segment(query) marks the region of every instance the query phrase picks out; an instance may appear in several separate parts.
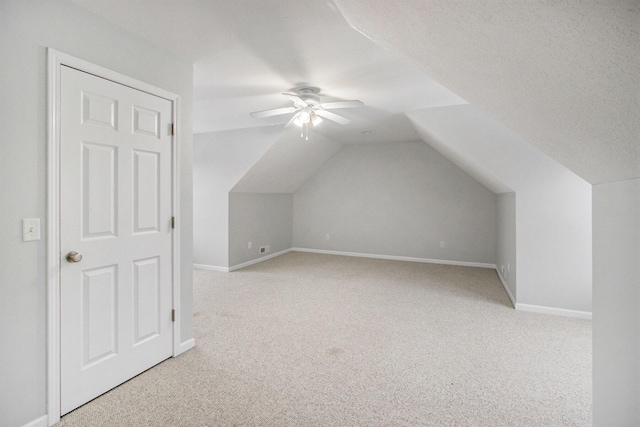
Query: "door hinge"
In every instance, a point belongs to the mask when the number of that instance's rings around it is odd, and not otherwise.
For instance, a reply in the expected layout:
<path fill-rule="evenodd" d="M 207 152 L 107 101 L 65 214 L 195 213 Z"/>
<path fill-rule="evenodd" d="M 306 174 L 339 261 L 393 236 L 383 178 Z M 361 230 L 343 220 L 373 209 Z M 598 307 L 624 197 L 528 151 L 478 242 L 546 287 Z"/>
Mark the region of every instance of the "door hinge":
<path fill-rule="evenodd" d="M 175 322 L 175 309 L 173 309 L 172 308 L 171 317 L 172 322 Z"/>
<path fill-rule="evenodd" d="M 172 123 L 168 125 L 169 131 L 169 135 L 171 136 L 175 136 L 175 123 Z"/>
<path fill-rule="evenodd" d="M 174 229 L 175 229 L 175 217 L 172 217 L 171 220 L 171 228 Z"/>

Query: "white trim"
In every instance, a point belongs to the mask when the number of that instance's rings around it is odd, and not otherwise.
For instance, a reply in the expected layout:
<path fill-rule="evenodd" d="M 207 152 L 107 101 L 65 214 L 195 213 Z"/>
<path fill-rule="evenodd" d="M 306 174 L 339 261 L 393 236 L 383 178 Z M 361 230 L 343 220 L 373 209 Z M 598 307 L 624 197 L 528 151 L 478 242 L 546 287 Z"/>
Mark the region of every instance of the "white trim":
<path fill-rule="evenodd" d="M 65 65 L 168 100 L 172 102 L 173 123 L 180 129 L 180 96 L 116 72 L 50 48 L 48 48 L 48 83 L 47 186 L 47 257 L 47 332 L 48 336 L 47 353 L 47 404 L 48 416 L 46 420 L 50 426 L 60 421 L 60 302 L 59 298 L 60 282 L 60 231 L 59 212 L 60 208 L 59 197 L 60 193 L 59 182 L 60 119 L 59 114 L 60 104 L 60 67 Z M 180 148 L 178 131 L 173 137 L 172 191 L 173 195 L 172 209 L 177 221 L 173 234 L 172 252 L 173 256 L 173 280 L 172 303 L 177 315 L 173 327 L 173 357 L 184 351 L 180 341 L 180 222 L 178 214 L 180 210 Z"/>
<path fill-rule="evenodd" d="M 500 272 L 497 266 L 495 266 L 495 268 L 497 275 L 505 290 L 509 297 L 514 308 L 516 307 L 516 302 L 514 296 L 513 296 L 511 291 L 505 280 L 500 273 Z"/>
<path fill-rule="evenodd" d="M 193 267 L 195 269 L 205 270 L 216 271 L 225 272 L 229 272 L 229 268 L 227 267 L 217 266 L 202 264 L 195 264 L 194 262 Z"/>
<path fill-rule="evenodd" d="M 231 272 L 243 268 L 274 258 L 292 251 L 293 249 L 289 248 L 263 257 L 239 264 L 229 267 L 229 272 Z"/>
<path fill-rule="evenodd" d="M 141 91 L 172 101 L 180 96 L 171 92 L 109 69 L 103 67 L 89 62 L 54 49 L 48 47 L 49 58 L 54 60 L 56 65 L 65 65 L 76 69 L 114 82 Z"/>
<path fill-rule="evenodd" d="M 180 184 L 180 144 L 179 140 L 180 120 L 180 97 L 174 94 L 172 100 L 172 121 L 174 126 L 174 130 L 172 138 L 172 155 L 173 159 L 172 172 L 172 182 L 173 186 L 172 193 L 172 214 L 175 219 L 173 233 L 172 237 L 173 241 L 172 256 L 173 266 L 173 308 L 175 311 L 175 319 L 173 323 L 173 358 L 184 352 L 181 348 L 181 317 L 182 319 L 181 304 L 181 227 L 180 213 L 181 206 L 180 202 L 181 198 Z"/>
<path fill-rule="evenodd" d="M 263 257 L 229 267 L 216 266 L 212 265 L 202 264 L 198 264 L 194 263 L 192 268 L 196 269 L 213 271 L 226 272 L 230 272 L 271 259 L 287 253 L 293 251 L 294 249 L 290 248 Z"/>
<path fill-rule="evenodd" d="M 555 315 L 583 319 L 592 319 L 592 313 L 590 312 L 581 311 L 565 309 L 543 306 L 532 305 L 528 304 L 516 303 L 515 305 L 515 309 L 521 311 Z"/>
<path fill-rule="evenodd" d="M 49 48 L 48 55 L 48 102 L 47 167 L 47 222 L 46 243 L 47 253 L 46 257 L 47 267 L 47 399 L 48 425 L 55 425 L 60 419 L 60 316 L 59 309 L 60 305 L 59 294 L 60 287 L 59 220 L 59 130 L 59 98 L 60 78 L 59 73 L 62 60 L 57 57 L 57 53 Z"/>
<path fill-rule="evenodd" d="M 487 268 L 496 269 L 494 264 L 471 262 L 457 261 L 431 259 L 410 257 L 361 253 L 326 250 L 303 248 L 292 248 L 292 251 L 324 254 L 346 256 L 380 259 L 414 262 L 450 265 L 473 267 Z"/>
<path fill-rule="evenodd" d="M 187 351 L 195 347 L 195 340 L 196 339 L 192 338 L 190 339 L 185 341 L 179 344 L 179 353 L 174 356 L 174 357 Z"/>
<path fill-rule="evenodd" d="M 48 425 L 48 419 L 47 415 L 45 415 L 23 425 L 23 427 L 47 427 Z"/>

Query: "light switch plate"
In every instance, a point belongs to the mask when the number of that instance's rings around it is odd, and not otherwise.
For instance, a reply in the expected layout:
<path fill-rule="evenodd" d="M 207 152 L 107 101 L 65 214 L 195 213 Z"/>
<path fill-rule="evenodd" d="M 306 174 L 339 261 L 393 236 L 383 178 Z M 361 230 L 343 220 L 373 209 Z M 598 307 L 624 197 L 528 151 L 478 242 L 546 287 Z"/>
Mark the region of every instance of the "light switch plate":
<path fill-rule="evenodd" d="M 23 241 L 29 241 L 40 240 L 40 218 L 29 218 L 27 219 L 23 219 Z"/>

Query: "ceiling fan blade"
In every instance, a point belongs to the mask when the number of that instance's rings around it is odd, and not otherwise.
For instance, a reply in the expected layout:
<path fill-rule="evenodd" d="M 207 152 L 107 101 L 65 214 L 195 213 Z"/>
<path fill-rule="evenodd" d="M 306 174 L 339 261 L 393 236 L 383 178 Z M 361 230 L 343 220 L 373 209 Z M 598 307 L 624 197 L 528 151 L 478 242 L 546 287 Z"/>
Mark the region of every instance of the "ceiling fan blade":
<path fill-rule="evenodd" d="M 326 109 L 330 109 L 349 108 L 361 107 L 364 105 L 361 101 L 357 100 L 350 100 L 348 101 L 341 101 L 322 103 L 322 108 Z"/>
<path fill-rule="evenodd" d="M 285 128 L 287 128 L 291 127 L 294 123 L 295 120 L 298 116 L 298 114 L 294 114 L 289 121 L 285 124 Z"/>
<path fill-rule="evenodd" d="M 331 112 L 320 109 L 319 110 L 315 110 L 315 114 L 322 117 L 340 124 L 346 124 L 350 123 L 351 120 Z"/>
<path fill-rule="evenodd" d="M 282 93 L 282 95 L 284 95 L 292 100 L 296 105 L 307 106 L 308 106 L 308 103 L 297 95 L 298 94 L 288 93 Z"/>
<path fill-rule="evenodd" d="M 255 112 L 250 113 L 250 116 L 254 118 L 262 118 L 294 112 L 296 109 L 293 107 L 282 107 L 284 108 L 279 108 L 266 110 Z"/>

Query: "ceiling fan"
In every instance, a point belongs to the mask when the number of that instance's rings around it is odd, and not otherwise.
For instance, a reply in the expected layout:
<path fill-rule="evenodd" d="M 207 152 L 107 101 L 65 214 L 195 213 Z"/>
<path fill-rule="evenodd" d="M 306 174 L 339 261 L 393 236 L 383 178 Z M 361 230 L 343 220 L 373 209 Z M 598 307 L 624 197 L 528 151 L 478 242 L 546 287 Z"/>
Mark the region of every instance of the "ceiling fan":
<path fill-rule="evenodd" d="M 306 87 L 297 90 L 297 93 L 283 93 L 283 95 L 289 98 L 295 104 L 292 106 L 272 109 L 249 113 L 252 118 L 262 118 L 279 115 L 295 113 L 284 127 L 289 127 L 294 124 L 302 129 L 302 136 L 308 140 L 307 129 L 309 122 L 315 127 L 323 121 L 323 118 L 340 124 L 347 124 L 351 121 L 344 117 L 326 110 L 345 108 L 353 108 L 365 105 L 359 100 L 340 101 L 321 103 L 320 100 L 319 89 Z"/>

